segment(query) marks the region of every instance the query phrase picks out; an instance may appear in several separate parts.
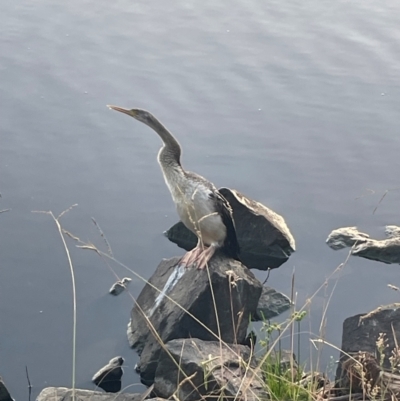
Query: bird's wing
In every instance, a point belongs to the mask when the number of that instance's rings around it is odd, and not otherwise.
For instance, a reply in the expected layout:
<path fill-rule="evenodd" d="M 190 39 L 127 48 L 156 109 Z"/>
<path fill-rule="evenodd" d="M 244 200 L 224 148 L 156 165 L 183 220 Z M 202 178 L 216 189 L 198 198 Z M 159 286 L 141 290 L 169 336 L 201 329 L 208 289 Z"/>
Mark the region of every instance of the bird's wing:
<path fill-rule="evenodd" d="M 209 195 L 209 196 L 213 201 L 216 206 L 216 211 L 221 217 L 222 221 L 226 228 L 226 237 L 224 245 L 224 249 L 229 254 L 227 255 L 235 259 L 240 260 L 238 256 L 240 252 L 240 248 L 237 239 L 235 226 L 233 218 L 232 209 L 229 203 L 223 195 L 216 189 L 212 190 Z"/>

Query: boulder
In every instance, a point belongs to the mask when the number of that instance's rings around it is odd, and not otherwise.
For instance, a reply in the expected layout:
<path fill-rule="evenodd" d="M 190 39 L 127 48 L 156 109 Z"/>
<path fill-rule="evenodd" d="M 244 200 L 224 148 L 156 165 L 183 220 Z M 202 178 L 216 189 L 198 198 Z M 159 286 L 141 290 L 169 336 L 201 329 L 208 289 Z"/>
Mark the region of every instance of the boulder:
<path fill-rule="evenodd" d="M 396 343 L 400 337 L 400 309 L 384 309 L 378 308 L 377 310 L 366 314 L 361 314 L 350 317 L 345 320 L 343 324 L 342 342 L 340 360 L 337 369 L 336 376 L 337 388 L 341 388 L 340 394 L 347 394 L 350 390 L 348 381 L 348 377 L 345 373 L 349 358 L 349 355 L 354 357 L 360 355 L 360 353 L 367 355 L 377 355 L 377 342 L 380 337 L 381 333 L 384 333 L 383 362 L 383 368 L 391 369 L 390 359 L 393 355 L 392 351 L 396 349 Z"/>
<path fill-rule="evenodd" d="M 249 198 L 235 190 L 227 188 L 220 188 L 219 191 L 229 202 L 233 210 L 233 215 L 235 223 L 238 241 L 241 249 L 240 256 L 243 263 L 249 268 L 253 268 L 261 270 L 267 270 L 270 268 L 276 268 L 286 262 L 290 256 L 295 250 L 295 241 L 283 217 L 273 211 L 262 204 Z M 181 223 L 180 221 L 165 232 L 167 238 L 182 248 L 189 250 L 193 249 L 197 243 L 197 237 Z"/>
<path fill-rule="evenodd" d="M 2 378 L 0 376 L 0 401 L 14 401 L 5 385 L 5 384 Z"/>
<path fill-rule="evenodd" d="M 111 394 L 95 391 L 79 389 L 75 389 L 75 401 L 143 401 L 140 393 L 134 394 L 123 393 L 115 394 Z M 61 387 L 49 387 L 42 390 L 35 401 L 73 401 L 73 390 L 69 388 Z"/>
<path fill-rule="evenodd" d="M 251 317 L 253 321 L 262 321 L 269 320 L 279 315 L 289 309 L 290 309 L 291 303 L 290 298 L 272 288 L 267 286 L 263 286 L 262 291 L 257 307 L 255 315 Z"/>
<path fill-rule="evenodd" d="M 267 399 L 267 394 L 264 390 L 264 385 L 261 372 L 257 367 L 256 361 L 252 359 L 250 350 L 247 346 L 221 343 L 217 341 L 204 341 L 195 338 L 172 340 L 166 344 L 166 350 L 162 350 L 157 368 L 154 386 L 154 394 L 164 398 L 169 398 L 175 395 L 177 400 L 194 401 L 201 400 L 209 396 L 214 399 L 251 400 Z"/>
<path fill-rule="evenodd" d="M 105 391 L 115 393 L 121 390 L 121 379 L 123 372 L 122 365 L 124 361 L 123 357 L 118 356 L 111 359 L 108 364 L 103 367 L 93 376 L 92 381 L 94 383 Z"/>
<path fill-rule="evenodd" d="M 252 272 L 239 262 L 225 257 L 222 253 L 217 252 L 210 262 L 208 271 L 191 268 L 184 268 L 179 265 L 180 257 L 162 261 L 153 275 L 140 294 L 131 314 L 131 321 L 128 327 L 128 338 L 131 346 L 138 351 L 140 357 L 139 368 L 142 382 L 148 386 L 153 383 L 161 349 L 160 340 L 164 343 L 177 338 L 197 338 L 208 341 L 214 341 L 220 336 L 223 341 L 229 343 L 243 343 L 246 337 L 246 333 L 249 321 L 255 313 L 262 289 L 262 285 L 254 276 Z"/>

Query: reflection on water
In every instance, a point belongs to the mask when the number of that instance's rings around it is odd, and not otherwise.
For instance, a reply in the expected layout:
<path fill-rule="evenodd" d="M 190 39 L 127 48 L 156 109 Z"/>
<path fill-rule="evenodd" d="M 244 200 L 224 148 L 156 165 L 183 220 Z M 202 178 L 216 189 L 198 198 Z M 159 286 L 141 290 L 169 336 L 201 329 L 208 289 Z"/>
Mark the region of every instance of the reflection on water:
<path fill-rule="evenodd" d="M 198 3 L 127 2 L 21 2 L 8 3 L 0 15 L 2 140 L 0 149 L 1 191 L 0 207 L 13 209 L 0 215 L 0 355 L 3 376 L 16 400 L 27 396 L 24 389 L 26 364 L 36 392 L 46 385 L 70 385 L 72 329 L 71 282 L 64 250 L 54 224 L 48 215 L 32 214 L 31 210 L 53 210 L 56 214 L 76 203 L 80 205 L 62 218 L 65 228 L 84 239 L 104 245 L 89 217 L 95 217 L 110 241 L 115 257 L 148 278 L 160 260 L 183 252 L 162 238 L 162 232 L 176 221 L 176 214 L 155 159 L 160 144 L 157 136 L 146 127 L 110 113 L 105 104 L 148 108 L 162 120 L 182 142 L 184 166 L 205 176 L 219 186 L 233 187 L 284 215 L 299 247 L 288 263 L 272 273 L 269 284 L 289 294 L 292 271 L 295 267 L 298 304 L 303 304 L 345 258 L 347 253 L 331 251 L 324 243 L 327 234 L 336 227 L 356 225 L 375 236 L 383 225 L 397 223 L 399 192 L 391 191 L 375 214 L 371 214 L 385 189 L 398 187 L 399 151 L 398 137 L 400 4 L 388 0 L 381 2 L 308 1 L 290 4 L 274 1 L 263 4 L 255 1 L 233 2 L 229 7 L 209 1 Z M 105 263 L 93 253 L 76 249 L 70 241 L 77 282 L 78 304 L 77 374 L 79 386 L 90 386 L 90 376 L 111 357 L 121 354 L 128 360 L 123 386 L 139 382 L 133 371 L 135 356 L 128 349 L 125 332 L 132 300 L 127 293 L 113 299 L 106 292 L 116 278 Z M 343 318 L 375 308 L 377 304 L 395 302 L 394 294 L 383 290 L 388 283 L 396 283 L 395 269 L 351 257 L 342 273 L 327 313 L 327 340 L 339 345 Z M 324 290 L 314 297 L 310 326 L 305 322 L 303 330 L 318 333 L 322 311 L 327 298 Z M 144 283 L 135 278 L 129 290 L 137 296 Z M 303 346 L 308 349 L 308 336 L 303 337 Z M 125 277 L 126 272 L 118 267 L 117 274 Z M 373 289 L 380 299 L 369 296 Z M 335 352 L 327 349 L 326 358 Z"/>

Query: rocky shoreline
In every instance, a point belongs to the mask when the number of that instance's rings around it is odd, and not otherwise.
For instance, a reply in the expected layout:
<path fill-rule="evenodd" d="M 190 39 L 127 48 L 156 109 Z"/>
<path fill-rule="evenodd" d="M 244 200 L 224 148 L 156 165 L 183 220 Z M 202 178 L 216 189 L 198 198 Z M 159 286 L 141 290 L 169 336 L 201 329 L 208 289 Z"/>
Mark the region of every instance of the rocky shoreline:
<path fill-rule="evenodd" d="M 254 337 L 248 334 L 250 321 L 265 321 L 277 316 L 291 307 L 290 299 L 272 288 L 262 285 L 247 265 L 217 253 L 210 262 L 207 271 L 181 267 L 177 257 L 162 261 L 137 298 L 131 312 L 127 335 L 130 346 L 138 353 L 140 360 L 135 369 L 141 381 L 148 389 L 142 394 L 120 393 L 124 359 L 120 356 L 115 357 L 94 375 L 92 381 L 106 392 L 58 387 L 45 387 L 37 398 L 38 401 L 64 401 L 68 399 L 87 401 L 134 401 L 171 399 L 192 401 L 217 399 L 256 400 L 269 399 L 268 385 L 263 368 L 267 360 L 265 356 L 254 356 Z M 316 372 L 296 378 L 296 385 L 305 387 L 314 382 L 315 396 L 338 401 L 346 399 L 373 398 L 373 391 L 378 385 L 382 400 L 390 399 L 388 394 L 397 396 L 400 391 L 400 350 L 396 342 L 400 335 L 400 304 L 393 304 L 362 315 L 350 317 L 344 323 L 340 358 L 334 384 Z M 252 268 L 262 269 L 278 267 L 287 260 L 295 248 L 294 240 L 282 217 L 260 204 L 233 190 L 222 189 L 232 205 L 238 228 L 238 239 Z M 334 230 L 327 239 L 327 244 L 334 249 L 352 247 L 351 254 L 389 263 L 398 263 L 397 250 L 400 228 L 387 226 L 387 240 L 373 240 L 353 227 Z M 190 238 L 191 234 L 178 223 L 167 232 L 167 237 L 187 250 L 196 245 Z M 293 378 L 297 369 L 296 356 L 285 350 L 278 358 L 283 370 L 291 372 Z M 127 289 L 130 278 L 123 278 L 109 290 L 115 296 Z M 0 377 L 0 401 L 11 401 L 12 397 Z M 391 391 L 382 394 L 383 386 Z"/>

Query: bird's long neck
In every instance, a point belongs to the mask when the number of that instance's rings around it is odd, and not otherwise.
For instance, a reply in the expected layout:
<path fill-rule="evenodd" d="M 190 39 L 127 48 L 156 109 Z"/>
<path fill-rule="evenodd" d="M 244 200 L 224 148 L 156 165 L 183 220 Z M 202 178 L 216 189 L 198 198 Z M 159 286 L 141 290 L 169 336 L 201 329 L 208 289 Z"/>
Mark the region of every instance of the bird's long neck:
<path fill-rule="evenodd" d="M 155 130 L 162 140 L 164 144 L 158 155 L 158 160 L 160 164 L 163 169 L 182 168 L 180 160 L 181 154 L 181 148 L 178 142 L 172 134 L 162 123 L 155 119 L 154 120 L 151 127 Z"/>
<path fill-rule="evenodd" d="M 157 133 L 163 141 L 164 145 L 160 150 L 158 154 L 158 161 L 163 172 L 164 178 L 175 202 L 179 201 L 181 194 L 185 187 L 187 182 L 186 173 L 182 167 L 180 160 L 181 154 L 181 148 L 179 143 L 168 129 L 160 122 L 155 117 L 152 122 L 151 126 Z"/>

